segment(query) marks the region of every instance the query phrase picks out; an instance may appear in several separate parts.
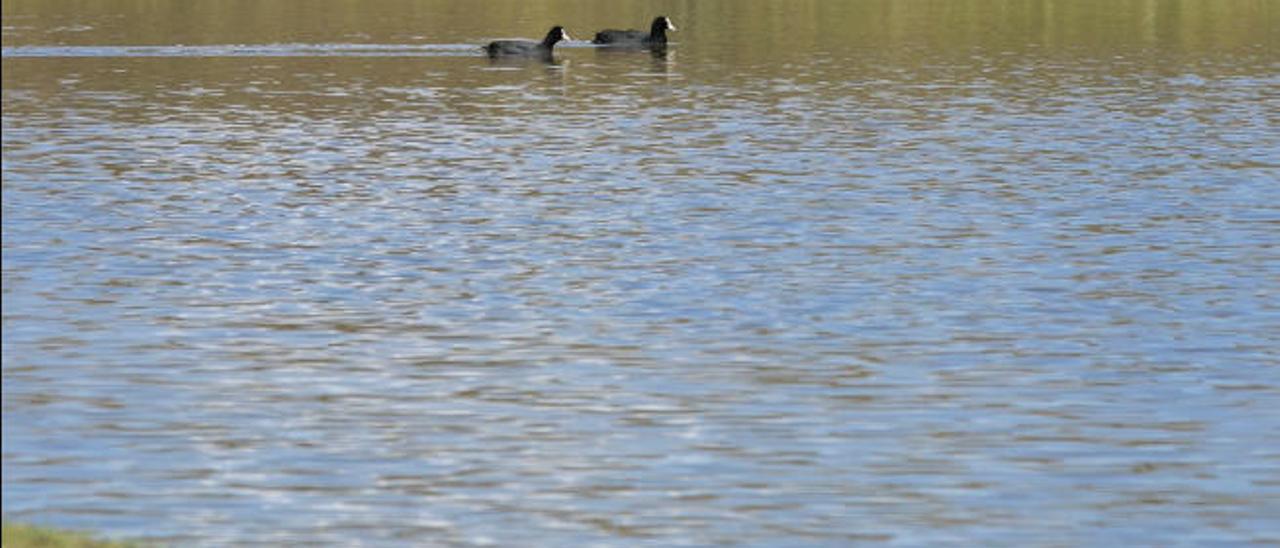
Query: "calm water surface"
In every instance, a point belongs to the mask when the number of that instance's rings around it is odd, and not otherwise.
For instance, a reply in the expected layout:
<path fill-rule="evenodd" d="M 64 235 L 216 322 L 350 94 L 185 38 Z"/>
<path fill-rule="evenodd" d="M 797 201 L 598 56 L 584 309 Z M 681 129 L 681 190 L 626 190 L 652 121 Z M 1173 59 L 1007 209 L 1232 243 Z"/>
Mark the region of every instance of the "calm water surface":
<path fill-rule="evenodd" d="M 851 543 L 1024 545 L 1280 543 L 1280 4 L 1274 1 L 618 1 L 385 1 L 375 8 L 337 0 L 185 3 L 6 0 L 3 5 L 3 505 L 5 517 L 182 545 L 302 543 L 392 545 L 846 545 Z M 666 56 L 563 47 L 554 63 L 489 63 L 475 46 L 495 37 L 540 36 L 554 23 L 583 39 L 602 27 L 639 27 L 661 12 L 681 27 Z"/>

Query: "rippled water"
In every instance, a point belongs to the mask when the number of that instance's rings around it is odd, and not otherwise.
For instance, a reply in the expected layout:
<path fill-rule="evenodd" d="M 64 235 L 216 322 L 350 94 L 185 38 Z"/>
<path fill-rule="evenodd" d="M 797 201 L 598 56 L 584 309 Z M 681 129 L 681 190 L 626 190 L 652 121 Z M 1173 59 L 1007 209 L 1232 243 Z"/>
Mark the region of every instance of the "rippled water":
<path fill-rule="evenodd" d="M 646 2 L 619 2 L 616 14 L 578 2 L 536 2 L 513 17 L 467 14 L 468 2 L 431 2 L 434 12 L 391 1 L 378 19 L 290 20 L 289 1 L 265 2 L 276 26 L 257 27 L 199 12 L 156 27 L 132 11 L 149 3 L 115 1 L 84 9 L 12 0 L 4 2 L 3 159 L 3 505 L 5 517 L 184 545 L 250 543 L 582 545 L 681 544 L 1176 544 L 1280 542 L 1280 131 L 1280 65 L 1272 4 L 1159 3 L 1148 19 L 1139 2 L 951 2 L 953 12 L 931 3 L 794 3 L 714 1 L 662 4 L 681 30 L 667 56 L 600 51 L 579 43 L 559 50 L 557 63 L 489 63 L 474 46 L 494 36 L 536 35 L 560 21 L 581 39 L 599 26 L 640 26 L 654 9 Z M 1039 6 L 1048 24 L 1013 14 L 984 28 L 991 6 Z"/>

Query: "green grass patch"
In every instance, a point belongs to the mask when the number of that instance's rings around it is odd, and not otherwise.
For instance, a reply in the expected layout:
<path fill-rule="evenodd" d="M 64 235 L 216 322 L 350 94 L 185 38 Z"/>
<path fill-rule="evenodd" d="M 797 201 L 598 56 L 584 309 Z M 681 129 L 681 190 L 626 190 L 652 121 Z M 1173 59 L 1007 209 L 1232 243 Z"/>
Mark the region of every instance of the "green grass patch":
<path fill-rule="evenodd" d="M 97 540 L 84 533 L 47 528 L 32 525 L 3 522 L 2 543 L 3 548 L 136 548 L 140 546 L 133 543 Z"/>

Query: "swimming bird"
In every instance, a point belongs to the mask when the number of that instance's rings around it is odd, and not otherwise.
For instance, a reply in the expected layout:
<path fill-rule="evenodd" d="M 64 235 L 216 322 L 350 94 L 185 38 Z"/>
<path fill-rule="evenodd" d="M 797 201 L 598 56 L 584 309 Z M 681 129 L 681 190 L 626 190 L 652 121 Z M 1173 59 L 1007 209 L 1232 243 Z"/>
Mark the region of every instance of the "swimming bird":
<path fill-rule="evenodd" d="M 537 42 L 529 40 L 496 40 L 484 47 L 490 58 L 515 57 L 541 57 L 550 58 L 555 44 L 563 40 L 572 40 L 561 26 L 553 26 L 541 42 Z"/>
<path fill-rule="evenodd" d="M 660 16 L 653 20 L 650 32 L 646 34 L 638 30 L 623 30 L 609 29 L 598 32 L 593 39 L 594 44 L 606 45 L 620 47 L 654 47 L 665 46 L 667 42 L 666 30 L 676 31 L 677 29 L 668 17 Z"/>

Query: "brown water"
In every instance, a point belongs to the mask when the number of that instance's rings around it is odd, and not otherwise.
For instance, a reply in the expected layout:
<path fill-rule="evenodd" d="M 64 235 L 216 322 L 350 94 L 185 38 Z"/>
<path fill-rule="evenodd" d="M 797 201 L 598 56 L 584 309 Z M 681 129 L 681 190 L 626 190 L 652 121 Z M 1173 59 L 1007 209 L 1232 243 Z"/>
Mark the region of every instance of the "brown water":
<path fill-rule="evenodd" d="M 3 511 L 10 518 L 184 545 L 270 544 L 471 545 L 748 545 L 947 544 L 1149 545 L 1280 543 L 1280 92 L 1280 1 L 414 1 L 4 1 L 3 9 Z M 661 13 L 680 26 L 666 55 L 563 46 L 555 63 L 490 63 L 476 46 L 496 37 L 539 37 L 554 23 L 585 39 L 602 27 L 641 27 Z"/>

